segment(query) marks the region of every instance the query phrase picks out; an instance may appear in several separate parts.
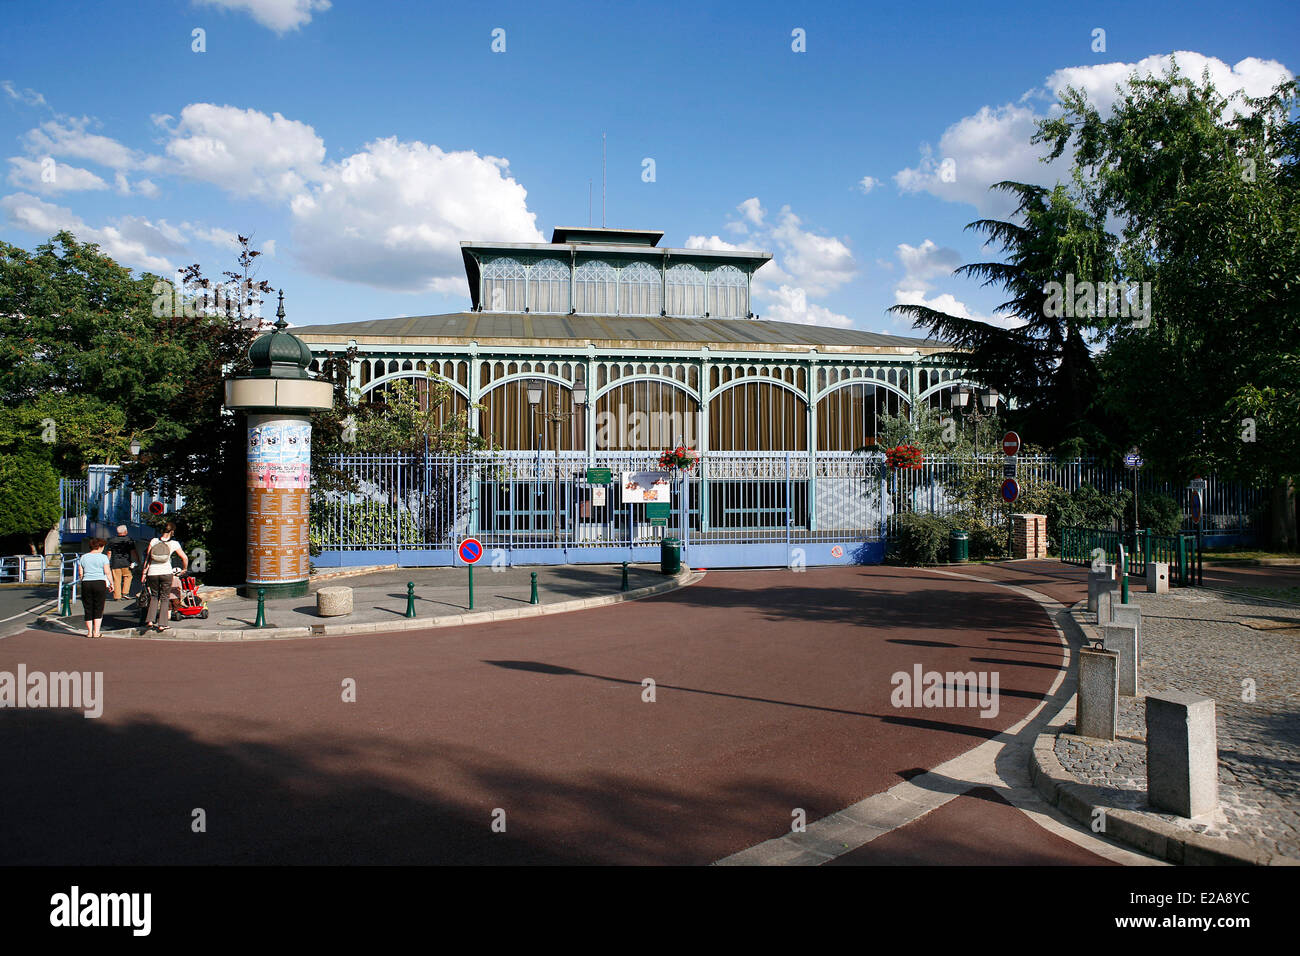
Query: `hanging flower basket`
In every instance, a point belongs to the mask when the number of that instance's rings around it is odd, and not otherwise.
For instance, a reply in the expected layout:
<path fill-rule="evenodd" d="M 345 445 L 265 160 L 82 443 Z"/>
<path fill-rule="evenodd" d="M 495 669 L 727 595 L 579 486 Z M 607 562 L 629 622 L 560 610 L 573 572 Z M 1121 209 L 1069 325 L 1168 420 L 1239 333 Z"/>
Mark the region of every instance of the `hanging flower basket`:
<path fill-rule="evenodd" d="M 898 470 L 918 470 L 923 467 L 924 459 L 923 453 L 920 447 L 909 444 L 902 444 L 886 451 L 886 463 L 888 467 Z"/>
<path fill-rule="evenodd" d="M 661 455 L 658 461 L 658 466 L 661 470 L 688 472 L 694 468 L 699 462 L 699 454 L 682 446 L 677 446 L 676 448 L 665 450 Z"/>

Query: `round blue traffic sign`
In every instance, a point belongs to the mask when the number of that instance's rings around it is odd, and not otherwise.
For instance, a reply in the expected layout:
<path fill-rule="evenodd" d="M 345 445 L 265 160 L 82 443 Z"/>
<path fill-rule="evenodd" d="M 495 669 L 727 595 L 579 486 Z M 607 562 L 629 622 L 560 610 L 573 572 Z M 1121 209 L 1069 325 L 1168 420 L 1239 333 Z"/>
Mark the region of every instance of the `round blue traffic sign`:
<path fill-rule="evenodd" d="M 1202 497 L 1199 491 L 1192 492 L 1191 509 L 1191 517 L 1194 524 L 1201 524 L 1203 510 Z"/>
<path fill-rule="evenodd" d="M 479 561 L 483 555 L 483 546 L 476 538 L 466 538 L 460 544 L 458 550 L 459 556 L 463 562 L 471 565 Z"/>
<path fill-rule="evenodd" d="M 1018 481 L 1013 478 L 1008 478 L 1001 484 L 1000 494 L 1004 501 L 1008 503 L 1014 503 L 1018 498 L 1020 491 L 1020 487 Z"/>

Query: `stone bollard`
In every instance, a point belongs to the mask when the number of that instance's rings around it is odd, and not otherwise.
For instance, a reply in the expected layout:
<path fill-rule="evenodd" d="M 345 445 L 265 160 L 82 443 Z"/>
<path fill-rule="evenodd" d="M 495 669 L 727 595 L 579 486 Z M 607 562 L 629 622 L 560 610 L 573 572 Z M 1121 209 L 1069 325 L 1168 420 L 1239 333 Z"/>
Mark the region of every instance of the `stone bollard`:
<path fill-rule="evenodd" d="M 335 586 L 320 588 L 317 592 L 317 614 L 322 617 L 347 615 L 353 612 L 353 591 L 351 587 Z"/>
<path fill-rule="evenodd" d="M 1143 648 L 1141 623 L 1142 619 L 1142 613 L 1140 607 L 1134 604 L 1112 604 L 1111 613 L 1111 623 L 1118 625 L 1130 626 L 1135 628 L 1137 634 L 1138 656 L 1138 663 L 1141 664 L 1145 658 Z"/>
<path fill-rule="evenodd" d="M 1177 691 L 1168 691 L 1146 697 L 1147 758 L 1148 801 L 1152 807 L 1186 817 L 1195 817 L 1214 811 L 1218 805 L 1218 760 L 1214 699 Z"/>
<path fill-rule="evenodd" d="M 1118 720 L 1118 655 L 1113 651 L 1091 647 L 1083 647 L 1080 652 L 1076 717 L 1076 731 L 1078 735 L 1110 740 L 1115 738 Z"/>
<path fill-rule="evenodd" d="M 1137 696 L 1137 642 L 1138 636 L 1136 627 L 1110 623 L 1102 625 L 1100 629 L 1105 649 L 1118 653 L 1118 693 L 1123 696 Z"/>
<path fill-rule="evenodd" d="M 1105 576 L 1102 571 L 1089 572 L 1088 585 L 1088 602 L 1087 607 L 1088 611 L 1095 613 L 1097 609 L 1097 599 L 1100 592 L 1113 585 L 1113 581 Z"/>
<path fill-rule="evenodd" d="M 1169 563 L 1148 562 L 1146 566 L 1146 584 L 1148 593 L 1167 593 L 1169 586 Z"/>
<path fill-rule="evenodd" d="M 1121 604 L 1120 589 L 1113 582 L 1109 582 L 1109 586 L 1099 591 L 1097 597 L 1097 622 L 1099 627 L 1113 622 L 1113 609 Z"/>

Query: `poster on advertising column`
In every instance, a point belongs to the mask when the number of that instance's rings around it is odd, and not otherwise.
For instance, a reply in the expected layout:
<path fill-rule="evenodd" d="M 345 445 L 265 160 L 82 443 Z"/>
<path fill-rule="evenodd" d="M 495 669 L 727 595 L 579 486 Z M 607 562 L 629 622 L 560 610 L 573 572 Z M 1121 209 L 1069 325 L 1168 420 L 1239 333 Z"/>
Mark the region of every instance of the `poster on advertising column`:
<path fill-rule="evenodd" d="M 247 551 L 248 583 L 271 584 L 302 581 L 309 577 L 308 523 L 309 519 L 311 424 L 305 418 L 250 414 L 248 421 L 247 476 L 248 498 Z"/>
<path fill-rule="evenodd" d="M 671 477 L 669 473 L 661 471 L 647 472 L 629 472 L 622 472 L 622 500 L 624 504 L 635 504 L 671 502 Z"/>

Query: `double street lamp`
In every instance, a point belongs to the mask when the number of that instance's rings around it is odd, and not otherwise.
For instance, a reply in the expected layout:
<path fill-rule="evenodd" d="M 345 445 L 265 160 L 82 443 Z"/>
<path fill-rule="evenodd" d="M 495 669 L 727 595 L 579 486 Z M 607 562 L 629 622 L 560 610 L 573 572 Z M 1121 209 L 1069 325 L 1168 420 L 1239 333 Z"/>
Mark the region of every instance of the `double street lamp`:
<path fill-rule="evenodd" d="M 562 411 L 560 400 L 560 391 L 557 386 L 553 407 L 549 408 L 540 407 L 543 397 L 544 381 L 540 379 L 528 379 L 527 390 L 528 401 L 534 413 L 538 413 L 553 426 L 553 445 L 555 457 L 553 500 L 554 508 L 553 534 L 558 543 L 560 535 L 560 463 L 559 459 L 560 427 L 561 423 L 571 418 L 573 412 Z M 583 369 L 579 366 L 576 373 L 576 378 L 571 390 L 574 410 L 586 407 L 586 388 Z"/>
<path fill-rule="evenodd" d="M 975 449 L 977 457 L 979 453 L 978 438 L 979 421 L 994 415 L 1000 397 L 998 391 L 992 387 L 974 389 L 966 385 L 961 385 L 951 393 L 951 408 L 960 415 L 965 414 L 970 407 L 970 416 L 974 419 Z M 973 396 L 977 397 L 977 402 L 971 402 Z"/>

